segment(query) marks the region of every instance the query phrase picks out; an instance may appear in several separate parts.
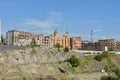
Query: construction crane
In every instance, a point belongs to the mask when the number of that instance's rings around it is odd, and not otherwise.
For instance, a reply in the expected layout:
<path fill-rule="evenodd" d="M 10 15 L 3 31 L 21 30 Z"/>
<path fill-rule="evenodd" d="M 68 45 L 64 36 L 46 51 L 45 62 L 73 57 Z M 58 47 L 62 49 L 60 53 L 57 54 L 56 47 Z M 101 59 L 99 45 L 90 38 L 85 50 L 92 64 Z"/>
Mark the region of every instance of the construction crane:
<path fill-rule="evenodd" d="M 91 43 L 93 43 L 93 31 L 94 31 L 92 26 L 91 29 Z"/>
<path fill-rule="evenodd" d="M 94 29 L 92 26 L 91 28 L 91 43 L 95 42 L 94 41 L 93 36 L 94 36 L 94 32 L 99 32 L 103 30 L 99 29 Z"/>

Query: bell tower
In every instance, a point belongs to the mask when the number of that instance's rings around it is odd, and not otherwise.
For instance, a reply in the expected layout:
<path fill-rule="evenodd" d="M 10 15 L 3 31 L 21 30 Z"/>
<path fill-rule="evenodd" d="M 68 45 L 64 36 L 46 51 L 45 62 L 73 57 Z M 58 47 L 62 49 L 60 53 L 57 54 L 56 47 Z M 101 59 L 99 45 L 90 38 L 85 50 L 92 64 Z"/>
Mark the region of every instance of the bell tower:
<path fill-rule="evenodd" d="M 66 33 L 66 37 L 70 37 L 70 33 L 67 29 Z"/>
<path fill-rule="evenodd" d="M 59 37 L 59 33 L 57 29 L 56 29 L 54 33 L 54 37 Z"/>
<path fill-rule="evenodd" d="M 65 46 L 69 48 L 70 48 L 70 32 L 68 30 L 64 33 L 66 34 L 65 39 Z"/>

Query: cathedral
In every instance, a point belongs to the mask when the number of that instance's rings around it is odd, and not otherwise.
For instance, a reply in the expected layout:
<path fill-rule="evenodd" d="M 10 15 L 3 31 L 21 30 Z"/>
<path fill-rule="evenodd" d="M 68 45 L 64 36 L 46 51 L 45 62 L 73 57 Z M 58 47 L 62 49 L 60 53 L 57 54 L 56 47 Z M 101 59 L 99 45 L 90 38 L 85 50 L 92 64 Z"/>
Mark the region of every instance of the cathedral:
<path fill-rule="evenodd" d="M 55 46 L 58 42 L 63 48 L 67 47 L 70 48 L 70 35 L 69 31 L 66 31 L 65 35 L 61 36 L 60 35 L 59 31 L 56 29 L 54 32 L 54 44 Z"/>

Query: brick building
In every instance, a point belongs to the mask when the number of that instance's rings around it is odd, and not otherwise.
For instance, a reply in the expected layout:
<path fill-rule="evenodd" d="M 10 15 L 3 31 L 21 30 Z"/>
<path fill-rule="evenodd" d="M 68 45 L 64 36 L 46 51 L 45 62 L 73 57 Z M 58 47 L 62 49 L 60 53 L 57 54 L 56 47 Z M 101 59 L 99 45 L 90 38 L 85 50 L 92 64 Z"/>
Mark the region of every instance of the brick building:
<path fill-rule="evenodd" d="M 73 50 L 77 50 L 82 48 L 82 42 L 81 37 L 72 37 L 70 40 L 71 49 Z"/>
<path fill-rule="evenodd" d="M 105 45 L 108 49 L 109 50 L 115 50 L 116 46 L 116 41 L 113 39 L 102 39 L 104 40 L 99 40 L 98 43 L 100 44 L 100 48 L 98 49 L 103 50 L 105 49 Z"/>
<path fill-rule="evenodd" d="M 113 39 L 103 39 L 101 40 L 97 41 L 99 42 L 89 43 L 91 42 L 85 43 L 83 41 L 82 45 L 82 49 L 85 50 L 94 50 L 95 51 L 96 50 L 101 51 L 105 50 L 105 46 L 106 48 L 107 46 L 108 50 L 120 50 L 120 46 L 119 48 L 120 44 L 119 42 L 115 42 L 117 41 Z"/>

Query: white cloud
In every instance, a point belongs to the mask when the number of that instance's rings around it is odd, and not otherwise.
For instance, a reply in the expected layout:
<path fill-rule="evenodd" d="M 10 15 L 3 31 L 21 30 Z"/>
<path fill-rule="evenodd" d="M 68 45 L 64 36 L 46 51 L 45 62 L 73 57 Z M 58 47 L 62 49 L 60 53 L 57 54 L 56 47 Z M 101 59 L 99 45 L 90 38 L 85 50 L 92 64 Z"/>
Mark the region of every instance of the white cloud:
<path fill-rule="evenodd" d="M 47 14 L 49 14 L 53 16 L 63 16 L 63 14 L 59 12 L 50 12 Z"/>
<path fill-rule="evenodd" d="M 57 27 L 61 25 L 59 24 L 63 21 L 61 21 L 62 17 L 62 13 L 55 12 L 51 12 L 47 14 L 49 14 L 49 15 L 46 20 L 31 19 L 23 19 L 23 20 L 20 24 L 19 22 L 19 26 L 20 26 L 25 29 L 29 30 L 33 30 L 29 32 L 42 33 L 51 33 L 53 30 L 53 28 L 57 28 Z"/>
<path fill-rule="evenodd" d="M 92 20 L 91 23 L 93 25 L 97 23 L 100 23 L 102 21 L 98 20 Z"/>
<path fill-rule="evenodd" d="M 49 12 L 48 14 L 49 16 L 47 17 L 51 20 L 54 20 L 54 22 L 61 22 L 62 21 L 64 17 L 62 13 L 58 12 Z"/>
<path fill-rule="evenodd" d="M 96 29 L 92 32 L 101 32 L 103 30 L 99 29 Z"/>
<path fill-rule="evenodd" d="M 23 23 L 20 23 L 21 26 L 32 27 L 30 26 L 35 27 L 44 28 L 48 28 L 53 27 L 58 25 L 56 22 L 55 24 L 53 20 L 45 20 L 45 21 L 33 19 L 25 19 Z"/>

